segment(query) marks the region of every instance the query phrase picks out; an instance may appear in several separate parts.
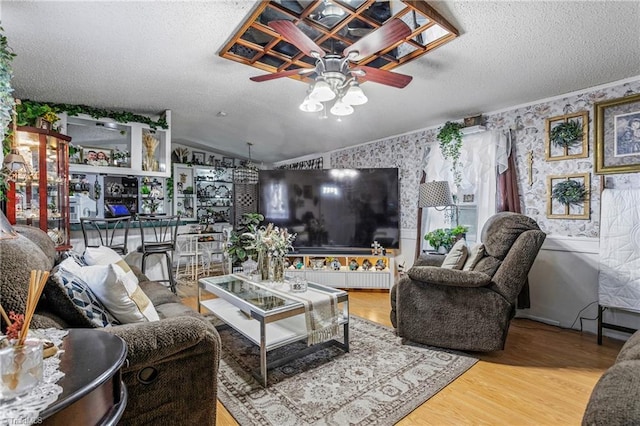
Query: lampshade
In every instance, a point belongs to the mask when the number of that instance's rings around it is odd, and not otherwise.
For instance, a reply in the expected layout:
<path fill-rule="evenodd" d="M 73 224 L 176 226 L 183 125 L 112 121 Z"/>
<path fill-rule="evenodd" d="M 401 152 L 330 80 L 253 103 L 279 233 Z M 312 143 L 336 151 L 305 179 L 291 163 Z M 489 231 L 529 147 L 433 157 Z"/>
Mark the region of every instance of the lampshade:
<path fill-rule="evenodd" d="M 418 208 L 450 206 L 454 204 L 450 190 L 449 182 L 445 181 L 432 181 L 420 184 L 419 193 L 419 201 Z"/>
<path fill-rule="evenodd" d="M 17 238 L 17 234 L 2 211 L 0 209 L 0 240 Z"/>
<path fill-rule="evenodd" d="M 299 107 L 299 109 L 305 112 L 316 112 L 320 111 L 324 108 L 322 103 L 319 102 L 314 100 L 311 100 L 309 96 L 307 96 Z"/>
<path fill-rule="evenodd" d="M 352 114 L 354 110 L 352 106 L 342 101 L 342 99 L 339 99 L 330 110 L 330 111 L 333 115 L 340 116 L 344 116 Z"/>
<path fill-rule="evenodd" d="M 319 79 L 315 84 L 312 91 L 309 96 L 310 100 L 320 102 L 324 102 L 332 100 L 336 97 L 336 95 L 327 82 Z"/>
<path fill-rule="evenodd" d="M 356 83 L 352 83 L 352 84 L 347 91 L 342 100 L 346 103 L 350 105 L 362 105 L 366 103 L 368 99 L 361 88 Z"/>

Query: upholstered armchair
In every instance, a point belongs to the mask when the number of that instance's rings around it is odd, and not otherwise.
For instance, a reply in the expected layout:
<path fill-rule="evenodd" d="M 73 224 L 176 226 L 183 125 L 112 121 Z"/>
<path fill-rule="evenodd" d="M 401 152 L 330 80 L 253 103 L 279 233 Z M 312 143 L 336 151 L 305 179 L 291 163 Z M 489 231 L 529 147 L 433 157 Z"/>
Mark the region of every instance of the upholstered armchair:
<path fill-rule="evenodd" d="M 419 343 L 453 349 L 475 351 L 503 350 L 510 322 L 515 313 L 517 297 L 526 282 L 529 271 L 546 236 L 533 219 L 520 214 L 504 212 L 492 216 L 486 223 L 482 231 L 484 252 L 471 270 L 446 269 L 441 267 L 444 256 L 421 256 L 403 278 L 398 281 L 391 291 L 391 322 L 401 338 Z"/>

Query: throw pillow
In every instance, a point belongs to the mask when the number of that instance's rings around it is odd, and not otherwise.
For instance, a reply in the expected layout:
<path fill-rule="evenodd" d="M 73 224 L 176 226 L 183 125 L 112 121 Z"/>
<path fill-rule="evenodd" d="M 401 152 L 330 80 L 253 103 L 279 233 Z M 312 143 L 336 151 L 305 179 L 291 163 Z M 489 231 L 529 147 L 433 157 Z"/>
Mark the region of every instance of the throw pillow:
<path fill-rule="evenodd" d="M 84 261 L 90 266 L 115 264 L 122 270 L 124 274 L 122 278 L 130 289 L 138 286 L 139 281 L 135 274 L 125 260 L 116 252 L 110 248 L 105 246 L 100 246 L 98 247 L 89 247 L 85 249 L 84 256 Z"/>
<path fill-rule="evenodd" d="M 52 274 L 44 290 L 45 296 L 51 303 L 50 304 L 55 313 L 62 317 L 69 325 L 77 327 L 108 327 L 119 322 L 117 321 L 97 298 L 89 288 L 86 283 L 66 271 L 63 266 L 76 262 L 72 257 L 64 260 L 61 264 L 53 269 Z"/>
<path fill-rule="evenodd" d="M 479 261 L 484 257 L 485 253 L 484 245 L 482 243 L 478 243 L 469 250 L 469 254 L 466 260 L 462 269 L 465 271 L 469 271 L 473 270 Z"/>
<path fill-rule="evenodd" d="M 115 264 L 107 264 L 109 265 L 77 266 L 68 271 L 83 280 L 114 317 L 123 324 L 159 320 L 159 316 L 150 300 L 139 287 L 137 283 L 132 282 L 122 268 Z"/>
<path fill-rule="evenodd" d="M 456 269 L 460 270 L 463 266 L 468 255 L 468 251 L 465 239 L 460 239 L 454 245 L 446 256 L 441 266 L 442 268 L 449 269 Z"/>

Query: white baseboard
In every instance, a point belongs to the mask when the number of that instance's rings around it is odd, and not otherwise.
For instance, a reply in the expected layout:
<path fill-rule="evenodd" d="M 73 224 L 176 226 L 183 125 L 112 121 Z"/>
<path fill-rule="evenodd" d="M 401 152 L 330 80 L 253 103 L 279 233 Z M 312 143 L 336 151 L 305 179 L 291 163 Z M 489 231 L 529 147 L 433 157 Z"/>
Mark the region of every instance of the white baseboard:
<path fill-rule="evenodd" d="M 539 322 L 558 327 L 560 327 L 560 322 L 555 320 L 550 319 L 522 313 L 518 312 L 518 313 L 515 318 L 524 319 L 528 319 Z"/>

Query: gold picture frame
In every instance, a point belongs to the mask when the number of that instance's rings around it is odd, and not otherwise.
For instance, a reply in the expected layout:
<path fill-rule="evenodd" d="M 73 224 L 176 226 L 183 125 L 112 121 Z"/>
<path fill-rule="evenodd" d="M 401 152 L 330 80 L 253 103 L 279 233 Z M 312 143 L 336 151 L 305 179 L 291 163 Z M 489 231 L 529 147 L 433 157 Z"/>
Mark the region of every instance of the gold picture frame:
<path fill-rule="evenodd" d="M 589 124 L 588 111 L 579 112 L 547 118 L 545 121 L 545 157 L 546 161 L 554 161 L 588 157 Z M 569 122 L 571 120 L 578 120 L 582 125 L 582 140 L 580 145 L 576 147 L 560 147 L 554 146 L 550 136 L 551 132 L 556 125 Z"/>
<path fill-rule="evenodd" d="M 547 176 L 547 217 L 555 219 L 575 219 L 586 220 L 590 218 L 590 173 L 578 173 L 580 174 L 560 175 L 551 175 Z M 579 206 L 562 204 L 552 198 L 553 187 L 558 182 L 567 180 L 576 180 L 583 183 L 586 191 L 586 195 L 583 203 Z"/>
<path fill-rule="evenodd" d="M 605 174 L 639 172 L 640 168 L 640 94 L 635 94 L 616 99 L 594 103 L 595 145 L 595 161 L 594 170 L 596 174 Z"/>

